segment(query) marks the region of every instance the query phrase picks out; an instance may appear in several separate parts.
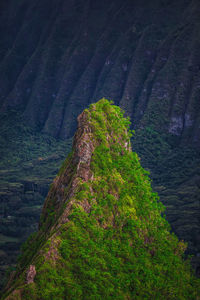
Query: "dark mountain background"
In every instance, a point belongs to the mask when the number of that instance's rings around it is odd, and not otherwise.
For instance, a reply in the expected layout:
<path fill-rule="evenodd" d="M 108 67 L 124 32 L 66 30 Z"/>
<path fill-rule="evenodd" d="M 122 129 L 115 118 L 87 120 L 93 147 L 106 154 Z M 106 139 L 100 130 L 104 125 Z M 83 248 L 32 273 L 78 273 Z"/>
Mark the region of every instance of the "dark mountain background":
<path fill-rule="evenodd" d="M 36 1 L 20 0 L 0 0 L 0 126 L 1 130 L 0 147 L 1 162 L 0 183 L 0 205 L 1 210 L 0 229 L 0 243 L 1 271 L 3 277 L 7 265 L 14 266 L 20 245 L 27 235 L 36 228 L 42 204 L 46 195 L 49 185 L 70 148 L 71 140 L 76 128 L 76 117 L 85 107 L 103 97 L 113 99 L 114 103 L 123 108 L 130 117 L 136 133 L 133 142 L 133 150 L 139 153 L 143 166 L 150 171 L 154 187 L 167 207 L 166 214 L 171 226 L 178 236 L 188 242 L 188 253 L 194 255 L 193 264 L 199 273 L 200 249 L 200 157 L 199 153 L 200 137 L 200 2 L 196 0 L 137 0 L 101 0 L 40 0 Z"/>
<path fill-rule="evenodd" d="M 136 124 L 150 124 L 155 123 L 160 128 L 198 145 L 199 131 L 199 77 L 200 65 L 199 52 L 200 48 L 199 13 L 199 1 L 171 1 L 167 0 L 149 1 L 118 0 L 112 1 L 54 1 L 29 1 L 25 0 L 17 1 L 1 1 L 1 111 L 5 111 L 12 107 L 20 110 L 30 125 L 55 137 L 67 138 L 73 135 L 76 124 L 76 117 L 87 104 L 103 96 L 112 99 L 126 110 Z"/>

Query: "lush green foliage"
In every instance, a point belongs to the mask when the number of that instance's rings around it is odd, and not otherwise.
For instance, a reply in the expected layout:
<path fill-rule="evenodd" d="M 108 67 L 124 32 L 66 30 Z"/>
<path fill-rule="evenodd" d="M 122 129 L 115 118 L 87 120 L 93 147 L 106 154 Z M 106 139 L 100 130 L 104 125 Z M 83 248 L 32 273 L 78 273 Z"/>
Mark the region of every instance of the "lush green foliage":
<path fill-rule="evenodd" d="M 150 181 L 147 173 L 141 166 L 137 154 L 130 151 L 130 145 L 128 129 L 129 120 L 123 117 L 123 114 L 118 107 L 112 105 L 109 101 L 103 99 L 92 105 L 86 112 L 92 131 L 95 148 L 92 159 L 91 167 L 93 174 L 92 180 L 80 183 L 77 188 L 74 203 L 68 215 L 68 222 L 60 225 L 56 232 L 51 236 L 32 260 L 27 265 L 31 263 L 36 265 L 37 274 L 33 284 L 25 285 L 22 291 L 22 299 L 159 299 L 196 299 L 198 291 L 197 281 L 193 276 L 188 262 L 184 262 L 183 257 L 185 246 L 184 242 L 179 242 L 175 235 L 170 233 L 170 228 L 167 222 L 161 215 L 164 209 L 163 205 L 159 201 L 157 194 L 152 192 Z M 89 214 L 81 204 L 87 202 L 89 206 Z M 46 254 L 54 252 L 54 256 L 47 259 Z"/>

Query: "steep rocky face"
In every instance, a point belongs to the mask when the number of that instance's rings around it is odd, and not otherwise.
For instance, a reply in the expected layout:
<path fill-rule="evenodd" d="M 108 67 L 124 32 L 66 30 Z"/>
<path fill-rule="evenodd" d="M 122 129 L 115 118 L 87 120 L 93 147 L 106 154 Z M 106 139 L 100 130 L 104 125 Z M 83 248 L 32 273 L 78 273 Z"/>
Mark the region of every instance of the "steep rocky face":
<path fill-rule="evenodd" d="M 54 136 L 64 138 L 71 137 L 75 130 L 77 114 L 95 99 L 106 97 L 112 99 L 123 108 L 132 119 L 135 126 L 146 126 L 152 123 L 158 129 L 172 134 L 192 143 L 199 144 L 199 78 L 200 66 L 199 55 L 200 48 L 199 1 L 195 0 L 191 1 L 187 0 L 175 1 L 171 0 L 149 1 L 116 0 L 112 1 L 84 1 L 46 0 L 30 2 L 26 0 L 18 1 L 1 1 L 1 62 L 0 66 L 1 110 L 16 108 L 21 111 L 29 124 Z"/>
<path fill-rule="evenodd" d="M 141 167 L 136 153 L 131 152 L 130 141 L 129 121 L 124 117 L 118 106 L 112 106 L 107 100 L 103 99 L 80 114 L 78 121 L 78 128 L 74 140 L 72 153 L 68 157 L 61 168 L 51 187 L 45 202 L 41 218 L 39 231 L 27 241 L 23 248 L 23 253 L 19 261 L 16 272 L 12 274 L 2 299 L 89 299 L 93 298 L 106 299 L 157 299 L 198 299 L 198 287 L 199 283 L 191 274 L 189 266 L 182 258 L 185 247 L 184 243 L 179 241 L 170 231 L 169 225 L 161 215 L 163 208 L 156 194 L 152 192 L 149 180 L 146 173 Z"/>

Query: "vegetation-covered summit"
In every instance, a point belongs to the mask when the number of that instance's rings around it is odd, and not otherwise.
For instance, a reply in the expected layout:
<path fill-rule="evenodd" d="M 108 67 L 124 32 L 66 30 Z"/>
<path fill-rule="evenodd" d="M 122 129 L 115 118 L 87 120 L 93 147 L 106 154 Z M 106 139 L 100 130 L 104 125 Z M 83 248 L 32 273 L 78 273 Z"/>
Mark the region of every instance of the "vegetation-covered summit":
<path fill-rule="evenodd" d="M 131 151 L 130 142 L 129 120 L 123 116 L 123 112 L 106 99 L 102 99 L 85 110 L 78 118 L 78 129 L 74 138 L 73 149 L 61 168 L 52 185 L 44 205 L 38 232 L 29 239 L 24 246 L 16 272 L 12 276 L 5 293 L 4 299 L 198 299 L 198 290 L 199 282 L 192 274 L 189 263 L 183 260 L 184 251 L 187 246 L 170 232 L 169 224 L 162 215 L 164 208 L 157 196 L 152 190 L 148 174 L 141 166 L 137 154 Z"/>

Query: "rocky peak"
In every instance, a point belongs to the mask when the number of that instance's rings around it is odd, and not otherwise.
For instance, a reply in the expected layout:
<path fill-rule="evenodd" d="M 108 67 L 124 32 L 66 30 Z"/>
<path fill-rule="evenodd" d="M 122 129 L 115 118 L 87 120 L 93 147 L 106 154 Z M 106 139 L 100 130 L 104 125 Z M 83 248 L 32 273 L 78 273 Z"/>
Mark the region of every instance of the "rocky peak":
<path fill-rule="evenodd" d="M 23 248 L 23 252 L 16 270 L 7 286 L 3 299 L 92 299 L 137 299 L 161 299 L 165 298 L 176 299 L 197 299 L 198 282 L 194 279 L 189 266 L 183 259 L 183 255 L 186 245 L 170 233 L 169 225 L 161 215 L 163 208 L 156 194 L 152 192 L 147 173 L 142 168 L 136 153 L 131 152 L 130 143 L 129 119 L 123 117 L 123 112 L 107 100 L 103 99 L 85 110 L 78 118 L 78 128 L 74 138 L 72 151 L 61 168 L 51 187 L 43 208 L 38 232 L 27 241 Z"/>

